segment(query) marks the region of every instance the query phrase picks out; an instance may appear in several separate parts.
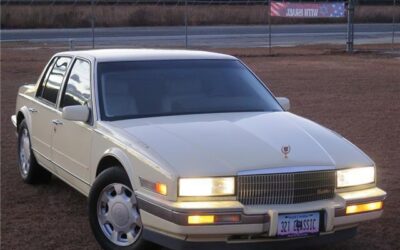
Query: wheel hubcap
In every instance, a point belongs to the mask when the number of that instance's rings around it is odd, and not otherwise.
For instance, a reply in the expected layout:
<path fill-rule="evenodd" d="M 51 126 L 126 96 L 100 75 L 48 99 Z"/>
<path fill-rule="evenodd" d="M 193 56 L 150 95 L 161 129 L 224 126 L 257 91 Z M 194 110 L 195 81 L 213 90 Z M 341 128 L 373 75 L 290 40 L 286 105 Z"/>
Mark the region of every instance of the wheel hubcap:
<path fill-rule="evenodd" d="M 139 212 L 138 213 L 137 201 L 131 189 L 122 184 L 114 183 L 104 188 L 99 197 L 97 209 L 99 224 L 104 234 L 110 241 L 119 246 L 128 246 L 135 242 L 138 238 L 142 230 L 142 224 Z"/>
<path fill-rule="evenodd" d="M 19 144 L 19 151 L 20 165 L 21 171 L 24 176 L 28 175 L 28 174 L 30 167 L 30 156 L 31 152 L 30 147 L 30 143 L 28 131 L 26 128 L 22 131 Z"/>

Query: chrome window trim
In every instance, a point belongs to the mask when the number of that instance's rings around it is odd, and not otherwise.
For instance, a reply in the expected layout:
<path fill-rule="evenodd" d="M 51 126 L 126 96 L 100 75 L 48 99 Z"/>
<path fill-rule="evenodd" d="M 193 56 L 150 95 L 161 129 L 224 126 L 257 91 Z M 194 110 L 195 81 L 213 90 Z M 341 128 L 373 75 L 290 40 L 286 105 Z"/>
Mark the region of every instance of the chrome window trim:
<path fill-rule="evenodd" d="M 272 174 L 291 173 L 306 172 L 315 171 L 319 171 L 336 170 L 336 166 L 293 166 L 289 167 L 281 167 L 269 168 L 253 170 L 247 170 L 238 172 L 237 176 L 252 175 L 259 175 Z"/>
<path fill-rule="evenodd" d="M 94 102 L 93 105 L 93 109 L 94 121 L 101 121 L 99 110 L 100 108 L 98 99 L 99 97 L 98 89 L 97 84 L 98 84 L 97 79 L 97 66 L 98 62 L 97 62 L 96 58 L 93 58 L 92 75 L 92 93 Z"/>

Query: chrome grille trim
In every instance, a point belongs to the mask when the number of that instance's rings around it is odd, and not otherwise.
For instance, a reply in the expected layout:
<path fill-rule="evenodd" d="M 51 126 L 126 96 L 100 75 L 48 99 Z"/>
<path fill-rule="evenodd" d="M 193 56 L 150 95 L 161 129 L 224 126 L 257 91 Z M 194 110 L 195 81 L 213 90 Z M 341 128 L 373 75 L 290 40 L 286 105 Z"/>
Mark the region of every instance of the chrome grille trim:
<path fill-rule="evenodd" d="M 335 189 L 336 179 L 335 171 L 330 170 L 326 171 L 315 171 L 305 172 L 287 173 L 256 175 L 241 175 L 237 177 L 237 200 L 246 205 L 284 204 L 294 204 L 299 203 L 333 198 Z"/>
<path fill-rule="evenodd" d="M 331 170 L 335 170 L 335 166 L 293 166 L 291 167 L 279 167 L 262 169 L 241 171 L 237 174 L 240 176 L 241 175 L 258 175 L 275 174 L 292 173 L 305 172 L 326 171 Z"/>

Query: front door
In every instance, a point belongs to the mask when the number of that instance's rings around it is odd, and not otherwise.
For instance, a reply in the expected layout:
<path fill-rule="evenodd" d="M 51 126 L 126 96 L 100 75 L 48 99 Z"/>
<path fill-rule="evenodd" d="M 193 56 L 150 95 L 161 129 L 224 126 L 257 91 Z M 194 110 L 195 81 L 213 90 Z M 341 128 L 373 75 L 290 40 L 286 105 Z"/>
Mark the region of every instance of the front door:
<path fill-rule="evenodd" d="M 69 121 L 62 118 L 62 108 L 74 105 L 85 105 L 91 108 L 91 71 L 90 62 L 79 58 L 74 61 L 69 75 L 64 85 L 60 101 L 59 110 L 56 120 L 58 124 L 55 127 L 53 135 L 52 148 L 52 160 L 58 167 L 59 174 L 70 182 L 72 182 L 80 187 L 85 184 L 89 185 L 90 171 L 91 141 L 93 129 L 91 125 L 92 117 L 87 122 Z"/>

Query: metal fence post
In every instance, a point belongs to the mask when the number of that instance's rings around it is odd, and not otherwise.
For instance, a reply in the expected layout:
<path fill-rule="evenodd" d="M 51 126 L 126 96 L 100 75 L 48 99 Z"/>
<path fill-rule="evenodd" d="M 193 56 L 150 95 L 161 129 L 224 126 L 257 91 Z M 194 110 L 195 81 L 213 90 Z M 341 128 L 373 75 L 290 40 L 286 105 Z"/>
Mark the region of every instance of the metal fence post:
<path fill-rule="evenodd" d="M 94 0 L 91 0 L 91 23 L 92 39 L 92 49 L 96 48 L 95 47 L 95 21 L 94 4 Z"/>
<path fill-rule="evenodd" d="M 392 22 L 392 50 L 394 50 L 395 34 L 395 20 L 396 4 L 396 0 L 393 0 L 393 7 Z"/>
<path fill-rule="evenodd" d="M 348 53 L 352 53 L 353 52 L 354 42 L 354 22 L 353 24 L 354 7 L 353 0 L 349 0 L 347 10 L 348 8 L 348 14 L 347 37 L 347 43 L 346 50 Z"/>
<path fill-rule="evenodd" d="M 269 32 L 269 54 L 273 53 L 272 52 L 272 35 L 271 18 L 271 0 L 269 0 L 268 3 L 268 16 Z"/>
<path fill-rule="evenodd" d="M 185 7 L 184 14 L 185 30 L 185 47 L 187 50 L 188 46 L 188 19 L 187 21 L 188 17 L 188 9 L 187 0 L 185 0 Z"/>
<path fill-rule="evenodd" d="M 73 39 L 69 39 L 69 49 L 70 51 L 74 50 L 74 48 Z"/>

